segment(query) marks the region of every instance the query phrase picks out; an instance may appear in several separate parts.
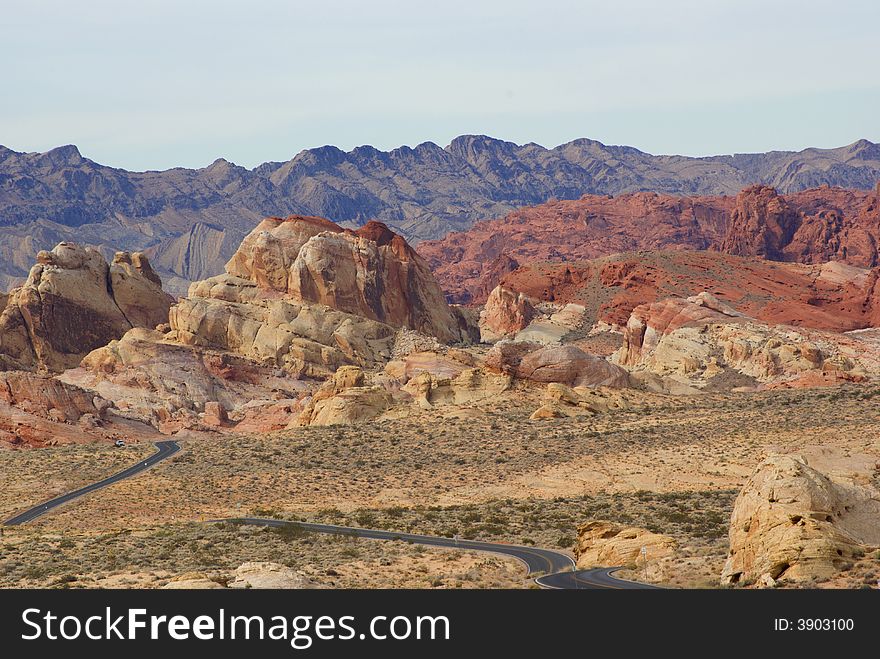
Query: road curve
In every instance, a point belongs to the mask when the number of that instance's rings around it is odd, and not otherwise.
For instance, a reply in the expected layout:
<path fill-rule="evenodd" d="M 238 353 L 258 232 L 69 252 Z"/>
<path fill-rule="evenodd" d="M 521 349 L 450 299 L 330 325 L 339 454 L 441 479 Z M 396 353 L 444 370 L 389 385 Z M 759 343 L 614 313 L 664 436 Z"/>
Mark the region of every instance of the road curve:
<path fill-rule="evenodd" d="M 380 530 L 366 529 L 306 522 L 291 522 L 283 520 L 245 517 L 213 521 L 261 526 L 280 527 L 295 525 L 307 531 L 380 540 L 395 540 L 423 545 L 487 552 L 514 557 L 526 565 L 529 575 L 541 572 L 546 575 L 535 578 L 536 583 L 544 588 L 555 589 L 652 589 L 657 587 L 651 585 L 618 579 L 612 575 L 618 568 L 603 568 L 584 570 L 573 570 L 575 563 L 570 556 L 553 550 L 500 543 L 495 543 Z"/>
<path fill-rule="evenodd" d="M 9 526 L 27 523 L 51 511 L 56 507 L 144 471 L 175 454 L 180 450 L 180 446 L 173 440 L 154 442 L 157 452 L 148 458 L 126 469 L 97 482 L 42 503 L 4 522 L 3 525 Z"/>
<path fill-rule="evenodd" d="M 379 540 L 394 540 L 423 545 L 493 553 L 516 558 L 527 567 L 529 576 L 538 573 L 543 575 L 535 578 L 535 582 L 542 587 L 550 589 L 633 589 L 658 588 L 651 585 L 619 579 L 613 575 L 619 568 L 601 568 L 585 570 L 574 570 L 575 564 L 571 557 L 558 551 L 541 548 L 390 531 L 349 527 L 307 522 L 295 522 L 273 519 L 244 517 L 212 521 L 272 527 L 295 525 L 310 532 L 340 535 Z M 157 452 L 145 460 L 106 478 L 33 507 L 4 522 L 7 526 L 23 524 L 32 521 L 63 504 L 137 474 L 172 456 L 181 449 L 175 440 L 154 442 Z"/>
<path fill-rule="evenodd" d="M 544 588 L 555 589 L 659 589 L 660 587 L 645 583 L 629 581 L 615 577 L 614 573 L 620 570 L 619 566 L 609 568 L 597 568 L 567 572 L 560 572 L 535 578 L 536 583 Z"/>

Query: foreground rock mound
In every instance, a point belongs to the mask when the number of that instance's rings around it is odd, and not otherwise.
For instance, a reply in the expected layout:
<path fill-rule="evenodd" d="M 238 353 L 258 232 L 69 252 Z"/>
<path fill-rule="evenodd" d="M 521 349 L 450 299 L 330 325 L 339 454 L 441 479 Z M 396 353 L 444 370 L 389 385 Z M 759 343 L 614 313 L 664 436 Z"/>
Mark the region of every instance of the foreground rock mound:
<path fill-rule="evenodd" d="M 278 563 L 257 561 L 244 563 L 234 570 L 234 579 L 228 583 L 228 588 L 281 589 L 294 589 L 313 588 L 317 586 L 304 574 Z"/>
<path fill-rule="evenodd" d="M 362 370 L 354 366 L 344 366 L 339 369 L 332 378 L 328 379 L 314 395 L 308 405 L 298 418 L 298 426 L 312 426 L 352 425 L 375 418 L 392 406 L 392 396 L 381 387 L 368 385 Z"/>
<path fill-rule="evenodd" d="M 854 477 L 842 478 L 839 472 L 833 477 L 814 469 L 801 455 L 773 455 L 760 464 L 737 497 L 730 523 L 730 552 L 722 574 L 722 584 L 757 584 L 770 587 L 780 581 L 797 581 L 828 578 L 849 565 L 869 547 L 880 544 L 880 493 L 876 486 L 876 463 Z"/>
<path fill-rule="evenodd" d="M 612 567 L 643 566 L 645 561 L 651 562 L 672 554 L 676 546 L 674 539 L 669 536 L 655 533 L 639 527 L 627 527 L 608 521 L 592 521 L 578 526 L 575 553 L 578 569 L 603 566 Z"/>
<path fill-rule="evenodd" d="M 563 384 L 555 383 L 549 383 L 544 394 L 543 403 L 529 418 L 533 420 L 537 420 L 581 416 L 590 416 L 615 410 L 628 409 L 632 404 L 631 400 L 622 390 L 605 387 L 597 388 L 578 387 L 571 388 Z"/>
<path fill-rule="evenodd" d="M 25 284 L 10 292 L 5 308 L 0 315 L 0 367 L 57 372 L 77 366 L 82 358 L 90 351 L 120 337 L 132 327 L 153 327 L 167 321 L 172 299 L 162 291 L 161 282 L 142 253 L 118 252 L 110 265 L 96 250 L 69 243 L 61 243 L 50 252 L 40 252 Z"/>

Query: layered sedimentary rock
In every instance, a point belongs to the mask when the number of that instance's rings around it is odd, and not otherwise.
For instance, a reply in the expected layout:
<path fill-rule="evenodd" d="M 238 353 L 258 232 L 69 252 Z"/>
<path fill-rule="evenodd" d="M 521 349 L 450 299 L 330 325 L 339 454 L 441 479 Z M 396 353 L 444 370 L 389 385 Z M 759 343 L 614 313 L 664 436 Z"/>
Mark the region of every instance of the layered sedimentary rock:
<path fill-rule="evenodd" d="M 596 280 L 595 274 L 578 262 L 625 252 L 669 250 L 717 250 L 729 254 L 811 264 L 836 261 L 863 268 L 879 266 L 877 245 L 880 240 L 880 192 L 822 187 L 784 196 L 765 186 L 752 186 L 731 197 L 674 197 L 643 192 L 616 196 L 586 195 L 577 200 L 552 202 L 515 211 L 502 218 L 479 223 L 466 232 L 453 233 L 440 240 L 421 243 L 418 250 L 428 261 L 452 302 L 480 305 L 497 284 L 542 300 L 578 301 L 572 289 Z M 679 290 L 665 293 L 686 296 L 697 291 Z M 526 269 L 516 277 L 515 269 Z"/>
<path fill-rule="evenodd" d="M 0 365 L 11 368 L 57 372 L 77 366 L 84 354 L 119 337 L 133 327 L 153 327 L 168 320 L 168 311 L 173 299 L 162 291 L 161 282 L 142 253 L 117 253 L 110 265 L 96 250 L 62 242 L 50 252 L 41 252 L 24 285 L 11 291 L 0 319 Z"/>
<path fill-rule="evenodd" d="M 849 565 L 868 548 L 880 545 L 880 494 L 876 486 L 876 461 L 866 461 L 855 471 L 842 468 L 853 464 L 851 458 L 828 473 L 819 472 L 802 455 L 771 455 L 760 464 L 744 486 L 735 503 L 730 524 L 730 552 L 722 574 L 722 583 L 772 586 L 777 582 L 829 577 Z"/>
<path fill-rule="evenodd" d="M 235 427 L 269 430 L 287 427 L 299 419 L 304 426 L 359 422 L 377 415 L 392 404 L 391 395 L 383 387 L 339 383 L 340 374 L 382 367 L 407 344 L 443 345 L 437 340 L 457 341 L 470 332 L 470 321 L 450 309 L 422 261 L 401 238 L 375 222 L 354 233 L 320 218 L 267 219 L 248 236 L 228 264 L 228 273 L 192 284 L 188 296 L 170 308 L 168 323 L 155 330 L 135 329 L 86 355 L 81 367 L 64 373 L 64 381 L 91 388 L 116 402 L 117 414 L 152 425 L 167 434 L 185 428 L 222 430 Z M 303 397 L 312 387 L 307 378 L 329 378 L 329 383 L 310 398 Z"/>
<path fill-rule="evenodd" d="M 409 328 L 446 342 L 462 340 L 461 318 L 447 305 L 437 285 L 421 258 L 398 236 L 379 223 L 372 222 L 357 232 L 346 231 L 325 219 L 299 216 L 284 220 L 272 218 L 263 221 L 243 242 L 227 266 L 228 273 L 191 285 L 189 296 L 170 311 L 171 339 L 188 345 L 211 347 L 229 351 L 303 375 L 328 375 L 344 364 L 375 366 L 390 357 L 396 328 Z"/>
<path fill-rule="evenodd" d="M 548 383 L 543 398 L 542 405 L 529 417 L 533 420 L 549 419 L 582 416 L 591 416 L 616 410 L 630 409 L 635 403 L 635 396 L 629 395 L 627 391 L 616 388 L 606 387 L 584 387 L 580 386 L 572 388 L 560 383 Z M 641 400 L 645 400 L 645 395 L 639 392 L 638 396 Z"/>
<path fill-rule="evenodd" d="M 381 387 L 367 384 L 363 370 L 354 366 L 343 366 L 317 390 L 298 419 L 298 425 L 311 426 L 351 425 L 367 421 L 378 416 L 392 406 L 392 396 Z"/>
<path fill-rule="evenodd" d="M 133 329 L 122 338 L 92 352 L 83 359 L 80 367 L 66 372 L 58 377 L 65 382 L 88 388 L 113 401 L 118 415 L 145 423 L 169 433 L 187 425 L 198 425 L 207 405 L 214 401 L 224 410 L 218 414 L 240 409 L 255 400 L 268 399 L 296 399 L 306 389 L 304 384 L 281 369 L 264 366 L 244 357 L 209 348 L 197 349 L 166 339 L 166 335 L 154 330 Z"/>
<path fill-rule="evenodd" d="M 403 239 L 379 222 L 371 222 L 354 232 L 344 230 L 331 222 L 318 218 L 296 216 L 285 219 L 271 218 L 263 221 L 244 241 L 227 266 L 227 273 L 253 282 L 262 289 L 282 293 L 302 302 L 318 304 L 397 327 L 405 327 L 447 342 L 462 340 L 458 319 L 446 303 L 445 298 L 424 261 Z"/>
<path fill-rule="evenodd" d="M 192 285 L 189 298 L 182 300 L 171 309 L 169 339 L 187 345 L 227 351 L 247 357 L 261 364 L 285 369 L 291 373 L 308 376 L 326 376 L 343 364 L 375 365 L 390 356 L 395 334 L 394 328 L 366 318 L 317 305 L 305 304 L 293 299 L 268 292 L 252 282 L 229 275 L 222 275 Z"/>
<path fill-rule="evenodd" d="M 709 294 L 704 293 L 686 299 L 674 298 L 636 307 L 624 331 L 623 344 L 612 360 L 628 367 L 638 379 L 647 373 L 699 388 L 733 388 L 741 386 L 765 386 L 786 383 L 793 386 L 809 386 L 817 374 L 824 374 L 829 382 L 852 381 L 876 376 L 880 371 L 880 352 L 870 333 L 840 334 L 781 325 L 770 326 L 738 313 Z"/>
<path fill-rule="evenodd" d="M 623 387 L 628 386 L 628 375 L 625 370 L 603 358 L 587 353 L 574 345 L 556 346 L 544 346 L 535 343 L 502 341 L 496 344 L 485 357 L 485 366 L 495 372 L 534 382 L 547 383 L 554 382 L 573 386 L 596 387 L 600 386 Z"/>
<path fill-rule="evenodd" d="M 752 186 L 744 190 L 737 196 L 726 234 L 717 246 L 718 250 L 734 254 L 763 256 L 772 260 L 814 263 L 837 260 L 861 267 L 872 267 L 878 265 L 878 239 L 880 235 L 880 195 L 836 189 L 811 190 L 789 197 L 781 195 L 774 188 L 767 186 Z"/>
<path fill-rule="evenodd" d="M 583 569 L 600 566 L 610 567 L 643 566 L 645 561 L 650 562 L 671 555 L 675 549 L 677 543 L 670 536 L 654 533 L 646 529 L 637 527 L 628 527 L 608 521 L 591 521 L 578 526 L 575 553 L 578 568 Z"/>
<path fill-rule="evenodd" d="M 536 300 L 558 304 L 575 303 L 584 307 L 588 322 L 624 325 L 635 307 L 669 297 L 688 297 L 706 290 L 736 310 L 769 324 L 787 324 L 836 331 L 846 331 L 880 325 L 880 289 L 877 285 L 880 268 L 867 269 L 836 261 L 817 264 L 784 263 L 708 251 L 676 251 L 624 253 L 587 261 L 543 262 L 526 265 L 503 277 L 501 286 Z"/>
<path fill-rule="evenodd" d="M 577 200 L 553 201 L 537 206 L 516 210 L 501 218 L 479 223 L 466 232 L 453 233 L 440 240 L 421 242 L 418 249 L 428 262 L 451 301 L 466 304 L 483 304 L 489 292 L 512 270 L 502 264 L 524 266 L 535 263 L 594 259 L 605 255 L 636 250 L 674 248 L 706 249 L 724 236 L 728 216 L 733 206 L 733 199 L 728 197 L 691 198 L 641 192 L 613 197 L 606 195 L 585 195 Z"/>
<path fill-rule="evenodd" d="M 60 381 L 54 377 L 22 371 L 0 372 L 0 447 L 39 447 L 63 444 L 113 440 L 118 439 L 149 441 L 158 435 L 152 427 L 119 419 L 114 412 L 112 403 L 93 391 Z"/>
<path fill-rule="evenodd" d="M 102 416 L 109 405 L 107 401 L 103 400 L 92 392 L 44 375 L 17 371 L 0 372 L 0 399 L 27 412 L 39 414 L 60 422 L 77 422 L 83 415 L 90 414 L 96 417 Z"/>

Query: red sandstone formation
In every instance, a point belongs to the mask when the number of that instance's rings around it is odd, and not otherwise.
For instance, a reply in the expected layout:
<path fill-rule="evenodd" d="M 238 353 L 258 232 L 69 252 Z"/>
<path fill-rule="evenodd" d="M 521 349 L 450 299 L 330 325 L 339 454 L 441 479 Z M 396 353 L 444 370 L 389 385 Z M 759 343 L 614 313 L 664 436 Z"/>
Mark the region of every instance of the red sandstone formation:
<path fill-rule="evenodd" d="M 784 196 L 765 186 L 752 186 L 735 197 L 675 197 L 644 192 L 616 196 L 586 195 L 576 201 L 554 201 L 512 212 L 503 218 L 477 223 L 470 231 L 453 233 L 441 240 L 422 242 L 418 249 L 428 262 L 452 302 L 482 304 L 490 291 L 510 274 L 512 262 L 527 267 L 541 262 L 570 263 L 628 251 L 649 250 L 716 250 L 743 256 L 763 256 L 772 260 L 813 264 L 833 260 L 867 268 L 879 265 L 877 244 L 880 239 L 880 189 L 869 192 L 824 187 Z"/>
<path fill-rule="evenodd" d="M 686 297 L 706 291 L 743 313 L 770 324 L 786 324 L 838 331 L 845 331 L 880 325 L 880 268 L 867 270 L 836 261 L 814 265 L 776 262 L 712 252 L 666 251 L 621 254 L 585 262 L 538 263 L 522 267 L 502 279 L 502 286 L 532 298 L 563 303 L 576 303 L 585 306 L 591 320 L 624 325 L 635 306 L 671 297 Z"/>

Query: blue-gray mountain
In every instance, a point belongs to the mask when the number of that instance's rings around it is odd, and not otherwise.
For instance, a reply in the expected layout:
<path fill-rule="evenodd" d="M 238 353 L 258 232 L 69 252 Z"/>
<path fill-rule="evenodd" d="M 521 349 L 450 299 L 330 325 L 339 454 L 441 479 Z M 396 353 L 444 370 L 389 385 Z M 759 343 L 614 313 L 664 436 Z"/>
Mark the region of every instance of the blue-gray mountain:
<path fill-rule="evenodd" d="M 202 169 L 177 168 L 159 172 L 131 172 L 94 163 L 70 145 L 44 153 L 19 153 L 0 146 L 0 291 L 24 278 L 38 251 L 65 240 L 98 246 L 109 258 L 117 250 L 146 250 L 170 291 L 183 291 L 189 281 L 216 274 L 247 232 L 264 216 L 298 213 L 331 218 L 344 226 L 358 227 L 371 219 L 381 220 L 414 242 L 469 228 L 475 221 L 501 216 L 514 208 L 555 199 L 575 199 L 586 193 L 611 194 L 644 190 L 684 195 L 734 194 L 747 185 L 762 182 L 788 193 L 825 184 L 870 190 L 880 178 L 880 145 L 863 140 L 842 148 L 705 157 L 654 156 L 630 147 L 608 146 L 584 138 L 550 149 L 531 143 L 522 146 L 483 136 L 460 136 L 444 149 L 430 142 L 383 152 L 365 145 L 347 153 L 331 146 L 303 151 L 290 161 L 265 163 L 250 170 L 221 159 Z"/>

